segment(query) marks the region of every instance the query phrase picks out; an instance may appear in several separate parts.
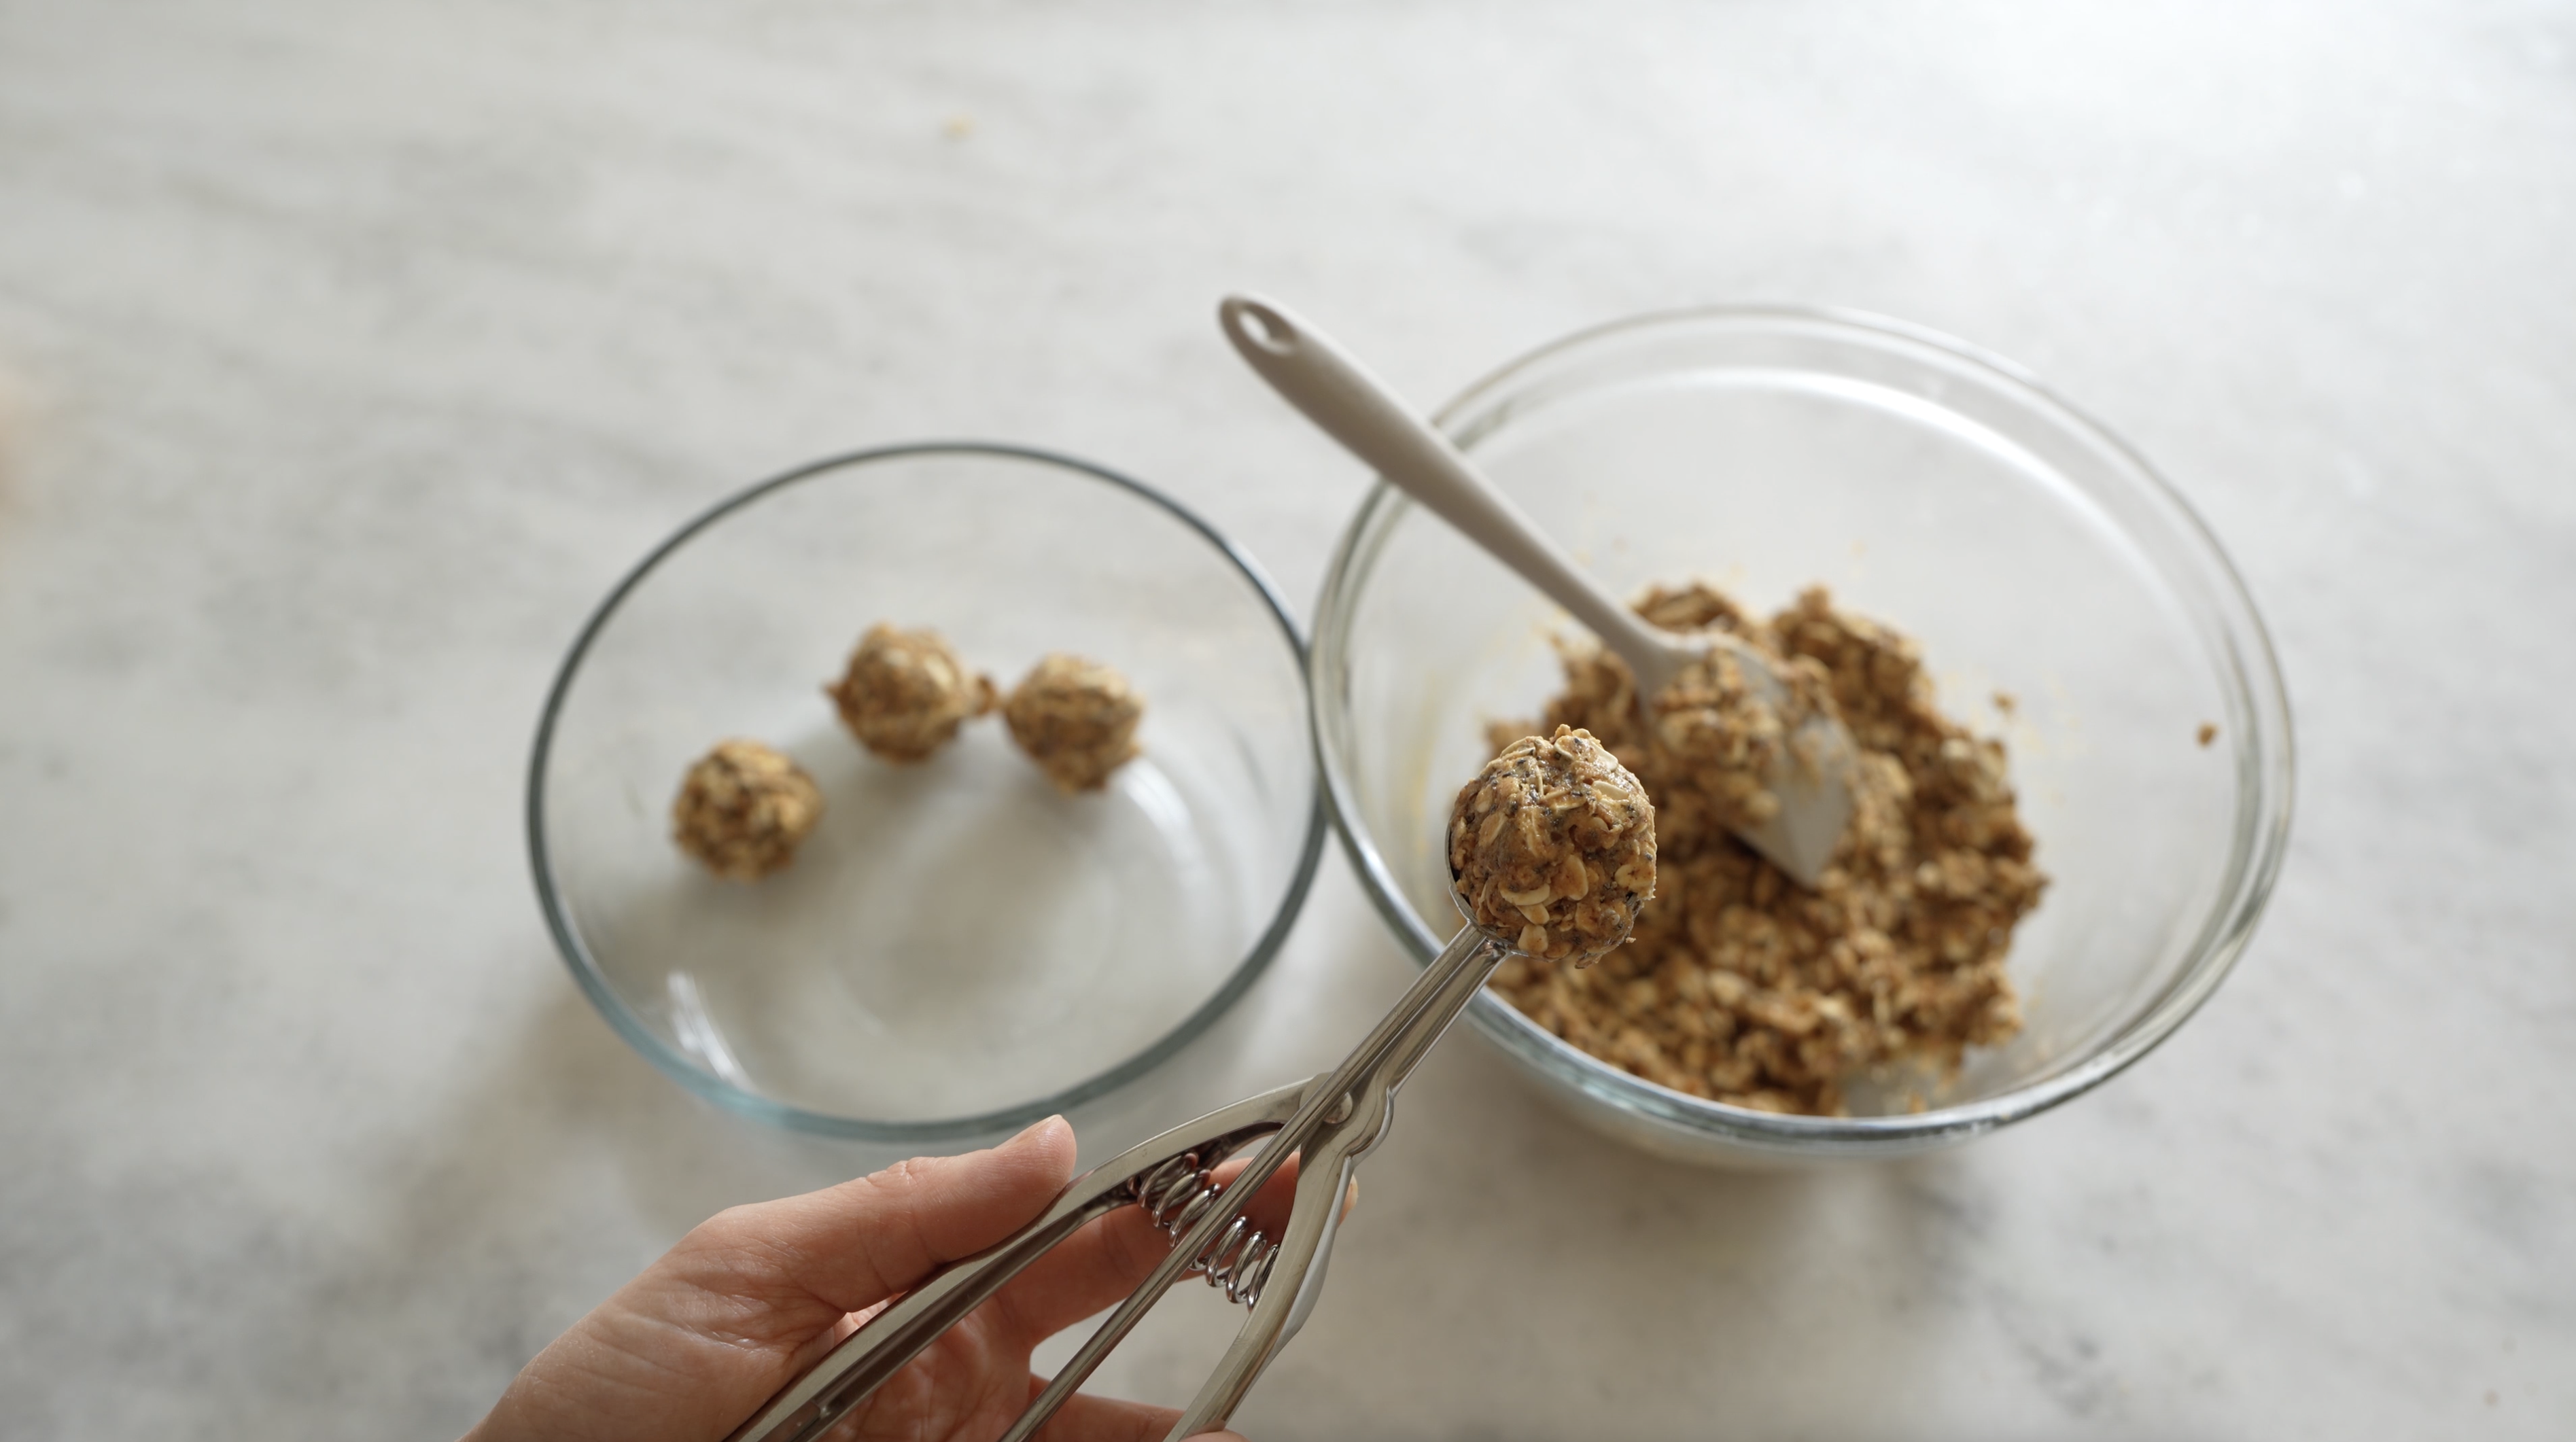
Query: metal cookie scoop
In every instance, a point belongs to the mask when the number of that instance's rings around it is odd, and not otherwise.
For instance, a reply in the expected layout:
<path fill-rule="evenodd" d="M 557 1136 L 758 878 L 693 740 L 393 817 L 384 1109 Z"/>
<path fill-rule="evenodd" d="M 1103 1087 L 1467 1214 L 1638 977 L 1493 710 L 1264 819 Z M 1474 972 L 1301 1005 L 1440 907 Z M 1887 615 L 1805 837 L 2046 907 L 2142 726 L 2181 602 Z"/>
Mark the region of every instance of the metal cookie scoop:
<path fill-rule="evenodd" d="M 1219 1428 L 1312 1310 L 1357 1162 L 1387 1134 L 1395 1092 L 1525 934 L 1469 922 L 1341 1064 L 1325 1074 L 1242 1101 L 1149 1140 L 1076 1179 L 1041 1216 L 1001 1243 L 938 1272 L 864 1323 L 731 1435 L 727 1442 L 811 1442 L 1015 1276 L 1088 1223 L 1126 1205 L 1140 1205 L 1178 1239 L 1157 1269 L 1120 1304 L 1012 1424 L 1002 1442 L 1027 1442 L 1174 1282 L 1197 1271 L 1252 1311 L 1220 1363 L 1168 1436 L 1169 1442 Z M 1552 753 L 1535 740 L 1489 766 L 1459 799 L 1478 816 L 1532 810 L 1524 829 L 1580 863 L 1623 866 L 1601 881 L 1623 900 L 1583 937 L 1579 960 L 1623 943 L 1654 877 L 1652 814 L 1639 783 L 1587 737 L 1560 732 Z M 1291 1212 L 1276 1240 L 1255 1230 L 1242 1211 L 1293 1154 L 1300 1159 Z M 1485 870 L 1527 862 L 1527 850 L 1491 836 L 1474 857 Z M 1609 841 L 1585 853 L 1546 828 L 1560 822 L 1565 838 L 1584 834 L 1573 817 L 1577 805 Z M 1521 771 L 1496 779 L 1516 756 L 1559 770 L 1559 784 L 1528 786 Z M 1228 1157 L 1267 1142 L 1238 1175 L 1220 1186 L 1209 1174 Z M 1577 762 L 1593 764 L 1591 795 L 1570 801 L 1564 776 L 1582 781 Z M 1466 909 L 1458 889 L 1480 879 L 1453 873 L 1452 898 Z"/>
<path fill-rule="evenodd" d="M 1142 1143 L 1074 1181 L 1043 1215 L 1003 1242 L 938 1273 L 868 1321 L 731 1435 L 727 1442 L 811 1442 L 1017 1274 L 1089 1222 L 1126 1205 L 1143 1205 L 1178 1238 L 1167 1258 L 1107 1319 L 1006 1432 L 1002 1442 L 1027 1442 L 1174 1282 L 1199 1271 L 1252 1311 L 1235 1341 L 1169 1436 L 1179 1439 L 1221 1427 L 1262 1371 L 1303 1323 L 1318 1296 L 1345 1194 L 1360 1160 L 1387 1132 L 1395 1091 L 1512 949 L 1471 925 L 1458 935 L 1344 1062 L 1328 1073 L 1238 1102 Z M 1292 1209 L 1282 1236 L 1274 1240 L 1252 1230 L 1241 1211 L 1292 1154 L 1301 1156 Z M 1207 1174 L 1229 1157 L 1264 1139 L 1268 1145 L 1220 1189 Z"/>
<path fill-rule="evenodd" d="M 1793 714 L 1789 686 L 1762 654 L 1727 634 L 1680 636 L 1651 626 L 1592 579 L 1458 449 L 1320 331 L 1273 303 L 1238 294 L 1221 302 L 1220 325 L 1245 360 L 1279 393 L 1340 444 L 1563 607 L 1631 668 L 1641 702 L 1662 693 L 1685 667 L 1718 648 L 1731 653 L 1751 690 L 1785 718 Z M 1759 778 L 1779 804 L 1771 818 L 1735 833 L 1803 886 L 1814 887 L 1851 818 L 1856 751 L 1848 731 L 1833 714 L 1810 712 L 1790 728 L 1778 758 Z"/>

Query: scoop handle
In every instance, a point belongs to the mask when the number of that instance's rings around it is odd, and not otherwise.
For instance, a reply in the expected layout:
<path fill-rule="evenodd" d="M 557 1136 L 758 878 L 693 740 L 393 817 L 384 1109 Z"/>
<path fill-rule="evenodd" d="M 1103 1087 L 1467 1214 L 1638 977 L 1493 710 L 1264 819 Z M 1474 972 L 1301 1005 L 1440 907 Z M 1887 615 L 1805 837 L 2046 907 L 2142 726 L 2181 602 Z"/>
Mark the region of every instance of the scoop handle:
<path fill-rule="evenodd" d="M 1661 688 L 1681 662 L 1672 645 L 1589 576 L 1442 434 L 1408 410 L 1388 388 L 1320 331 L 1272 301 L 1232 294 L 1219 304 L 1220 326 L 1245 361 L 1279 393 L 1342 446 L 1551 598 L 1631 665 L 1643 695 Z"/>

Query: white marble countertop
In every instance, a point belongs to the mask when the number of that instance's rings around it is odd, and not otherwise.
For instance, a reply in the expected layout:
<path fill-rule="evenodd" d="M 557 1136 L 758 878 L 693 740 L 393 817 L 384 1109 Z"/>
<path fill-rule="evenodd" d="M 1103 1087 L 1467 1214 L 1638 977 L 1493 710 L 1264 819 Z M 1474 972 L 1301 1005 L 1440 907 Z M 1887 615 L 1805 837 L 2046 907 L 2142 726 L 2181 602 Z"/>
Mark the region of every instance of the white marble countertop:
<path fill-rule="evenodd" d="M 1209 311 L 1224 288 L 1263 287 L 1325 316 L 1422 401 L 1578 324 L 1696 300 L 1794 299 L 1905 316 L 2022 360 L 2154 457 L 2232 548 L 2276 632 L 2301 726 L 2301 814 L 2284 884 L 2239 973 L 2172 1043 L 2095 1096 L 1965 1150 L 1875 1170 L 1741 1178 L 1650 1162 L 1539 1109 L 1477 1044 L 1448 1046 L 1414 1083 L 1317 1316 L 1239 1418 L 1259 1438 L 2564 1437 L 2576 1422 L 2576 763 L 2576 12 L 2563 4 L 1810 5 L 504 4 L 0 6 L 0 1432 L 25 1437 L 448 1437 L 537 1346 L 712 1208 L 832 1181 L 883 1158 L 734 1120 L 690 1099 L 617 1042 L 554 959 L 532 903 L 517 823 L 524 747 L 557 651 L 607 580 L 676 521 L 735 485 L 829 449 L 933 434 L 1017 438 L 1103 459 L 1162 483 L 1255 547 L 1301 601 L 1362 481 L 1222 351 Z M 1291 1075 L 1342 1047 L 1406 974 L 1337 855 L 1213 1091 L 1141 1099 L 1163 1121 Z M 1186 1313 L 1143 1334 L 1106 1377 L 1116 1390 L 1176 1400 L 1210 1355 Z"/>

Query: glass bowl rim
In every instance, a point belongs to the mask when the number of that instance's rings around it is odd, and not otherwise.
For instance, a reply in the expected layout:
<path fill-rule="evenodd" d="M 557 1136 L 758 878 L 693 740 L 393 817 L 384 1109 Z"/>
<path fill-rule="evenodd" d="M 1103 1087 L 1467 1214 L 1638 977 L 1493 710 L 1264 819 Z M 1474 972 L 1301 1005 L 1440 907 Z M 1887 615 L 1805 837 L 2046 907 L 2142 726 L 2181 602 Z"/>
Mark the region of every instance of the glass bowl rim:
<path fill-rule="evenodd" d="M 874 1142 L 905 1143 L 944 1142 L 996 1134 L 1100 1098 L 1152 1071 L 1196 1039 L 1232 1008 L 1274 960 L 1300 913 L 1318 871 L 1328 816 L 1319 763 L 1304 837 L 1285 891 L 1267 925 L 1223 984 L 1164 1035 L 1131 1057 L 1066 1088 L 1037 1099 L 979 1113 L 917 1121 L 891 1121 L 838 1115 L 785 1103 L 742 1089 L 699 1067 L 649 1029 L 609 982 L 577 929 L 556 879 L 546 833 L 545 786 L 557 722 L 591 646 L 625 601 L 657 567 L 699 534 L 771 494 L 830 472 L 892 460 L 946 455 L 1024 462 L 1105 484 L 1169 515 L 1209 544 L 1250 587 L 1280 629 L 1302 688 L 1310 686 L 1306 641 L 1280 590 L 1254 557 L 1189 508 L 1146 482 L 1068 454 L 1008 442 L 929 440 L 858 449 L 814 460 L 739 489 L 690 518 L 625 572 L 584 621 L 556 670 L 541 710 L 528 767 L 524 819 L 531 866 L 540 907 L 557 951 L 594 1007 L 632 1048 L 685 1089 L 738 1113 L 791 1129 Z M 1305 710 L 1311 754 L 1313 709 L 1310 696 Z"/>
<path fill-rule="evenodd" d="M 1531 372 L 1574 353 L 1638 333 L 1712 322 L 1740 327 L 1792 326 L 1880 349 L 1922 348 L 1969 372 L 2025 409 L 2111 454 L 2169 522 L 2225 614 L 2222 676 L 2240 682 L 2253 735 L 2234 739 L 2243 785 L 2234 820 L 2239 850 L 2180 973 L 2093 1054 L 2062 1071 L 1989 1097 L 1901 1116 L 1821 1117 L 1769 1113 L 1702 1099 L 1650 1082 L 1579 1051 L 1485 989 L 1474 998 L 1468 1014 L 1482 1034 L 1519 1060 L 1606 1105 L 1691 1134 L 1713 1135 L 1756 1152 L 1890 1155 L 1972 1137 L 2068 1102 L 2128 1068 L 2172 1034 L 2216 991 L 2252 938 L 2284 862 L 2295 799 L 2295 743 L 2287 691 L 2272 638 L 2235 564 L 2190 502 L 2129 443 L 2008 359 L 1930 328 L 1860 310 L 1783 304 L 1738 304 L 1663 308 L 1588 326 L 1524 352 L 1471 383 L 1431 415 L 1432 423 L 1457 440 L 1459 419 Z M 1351 819 L 1359 808 L 1327 703 L 1343 694 L 1332 673 L 1348 635 L 1349 597 L 1376 563 L 1376 545 L 1414 504 L 1382 478 L 1375 478 L 1331 554 L 1315 613 L 1308 689 L 1318 766 L 1335 831 L 1372 904 L 1417 966 L 1427 964 L 1444 943 L 1409 904 L 1377 844 Z M 1506 424 L 1507 408 L 1488 420 Z"/>

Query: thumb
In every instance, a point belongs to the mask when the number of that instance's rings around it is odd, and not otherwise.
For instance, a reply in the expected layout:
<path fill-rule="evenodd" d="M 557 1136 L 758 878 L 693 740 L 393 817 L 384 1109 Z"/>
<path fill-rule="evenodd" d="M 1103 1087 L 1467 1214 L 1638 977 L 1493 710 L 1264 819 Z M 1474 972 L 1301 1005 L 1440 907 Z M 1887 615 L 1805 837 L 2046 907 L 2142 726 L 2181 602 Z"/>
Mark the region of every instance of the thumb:
<path fill-rule="evenodd" d="M 990 1247 L 1041 1213 L 1071 1179 L 1076 1149 L 1072 1127 L 1058 1115 L 1034 1124 L 996 1147 L 959 1156 L 912 1159 L 819 1192 L 728 1210 L 693 1231 L 682 1248 L 761 1257 L 787 1282 L 843 1313 L 859 1311 L 917 1284 L 939 1266 Z"/>
<path fill-rule="evenodd" d="M 820 1192 L 727 1210 L 705 1223 L 533 1359 L 472 1436 L 485 1439 L 612 1437 L 638 1442 L 722 1436 L 783 1384 L 801 1354 L 846 1324 L 846 1316 L 918 1282 L 934 1267 L 989 1246 L 1043 1210 L 1069 1179 L 1075 1150 L 1071 1128 L 1051 1117 L 995 1148 L 958 1157 L 914 1160 Z"/>

